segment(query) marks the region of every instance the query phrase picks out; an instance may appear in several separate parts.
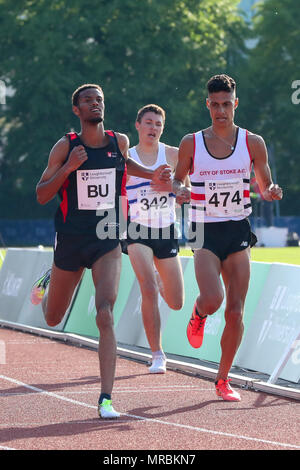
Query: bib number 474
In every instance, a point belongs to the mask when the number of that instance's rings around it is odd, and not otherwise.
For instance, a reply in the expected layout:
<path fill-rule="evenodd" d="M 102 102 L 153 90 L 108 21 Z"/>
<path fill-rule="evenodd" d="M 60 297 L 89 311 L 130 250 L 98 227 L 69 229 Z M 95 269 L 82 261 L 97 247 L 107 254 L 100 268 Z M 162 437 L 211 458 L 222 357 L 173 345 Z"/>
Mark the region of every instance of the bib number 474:
<path fill-rule="evenodd" d="M 236 179 L 227 180 L 209 181 L 205 181 L 205 189 L 206 211 L 207 216 L 216 217 L 234 217 L 244 215 L 243 180 L 238 178 Z"/>
<path fill-rule="evenodd" d="M 230 197 L 231 193 L 227 192 L 213 193 L 208 202 L 208 203 L 213 205 L 217 208 L 221 203 L 222 207 L 226 208 L 228 200 L 232 203 L 235 204 L 239 205 L 242 201 L 239 190 L 237 190 L 232 197 L 231 199 Z M 219 199 L 218 195 L 219 196 L 221 197 Z M 222 196 L 222 201 L 221 199 Z"/>

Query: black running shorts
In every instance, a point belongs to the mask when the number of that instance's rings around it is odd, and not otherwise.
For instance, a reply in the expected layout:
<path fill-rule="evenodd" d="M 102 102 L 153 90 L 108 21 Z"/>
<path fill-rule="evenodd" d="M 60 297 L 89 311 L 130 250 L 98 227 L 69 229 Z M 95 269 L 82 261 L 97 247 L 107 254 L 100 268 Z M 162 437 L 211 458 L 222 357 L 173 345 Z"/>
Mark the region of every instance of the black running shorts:
<path fill-rule="evenodd" d="M 118 246 L 120 242 L 119 239 L 107 239 L 101 240 L 95 235 L 73 235 L 61 233 L 57 233 L 54 248 L 54 263 L 59 268 L 68 271 L 77 271 L 82 267 L 91 268 L 94 263 L 101 257 Z"/>
<path fill-rule="evenodd" d="M 147 246 L 152 249 L 154 256 L 159 259 L 170 258 L 177 256 L 179 249 L 179 243 L 177 233 L 174 224 L 164 228 L 152 228 L 140 225 L 133 222 L 129 222 L 127 234 L 127 239 L 121 241 L 123 253 L 128 254 L 127 247 L 132 244 L 138 243 Z"/>
<path fill-rule="evenodd" d="M 232 220 L 221 222 L 202 223 L 202 227 L 197 223 L 197 228 L 195 222 L 191 223 L 188 242 L 193 250 L 204 248 L 211 251 L 222 261 L 226 259 L 231 254 L 255 245 L 257 241 L 255 234 L 251 232 L 251 228 L 249 220 L 246 218 L 237 222 Z M 202 232 L 202 236 L 195 237 L 196 229 L 198 229 L 198 234 Z"/>

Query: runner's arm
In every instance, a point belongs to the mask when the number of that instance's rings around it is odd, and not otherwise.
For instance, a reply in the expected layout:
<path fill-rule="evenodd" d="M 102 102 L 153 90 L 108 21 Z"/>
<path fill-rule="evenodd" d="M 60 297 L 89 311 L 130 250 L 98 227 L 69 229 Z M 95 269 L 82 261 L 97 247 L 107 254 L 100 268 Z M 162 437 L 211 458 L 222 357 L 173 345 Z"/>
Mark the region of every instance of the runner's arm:
<path fill-rule="evenodd" d="M 176 199 L 177 203 L 181 204 L 190 201 L 191 188 L 190 184 L 189 173 L 192 167 L 193 162 L 194 148 L 194 139 L 192 134 L 187 134 L 182 140 L 179 147 L 178 158 L 173 184 L 173 191 L 176 195 Z"/>
<path fill-rule="evenodd" d="M 71 172 L 77 169 L 87 159 L 87 155 L 83 146 L 74 147 L 67 161 L 66 160 L 69 150 L 69 142 L 66 136 L 64 137 L 55 144 L 50 153 L 47 166 L 42 175 L 36 187 L 37 201 L 43 205 L 50 201 L 57 193 Z"/>
<path fill-rule="evenodd" d="M 166 146 L 166 152 L 167 162 L 170 166 L 172 169 L 172 173 L 174 177 L 175 174 L 176 168 L 178 164 L 178 155 L 179 151 L 178 147 L 176 147 Z M 189 188 L 191 185 L 189 176 L 187 175 L 184 181 L 184 186 Z M 173 191 L 173 186 L 174 178 L 170 182 L 169 191 Z"/>
<path fill-rule="evenodd" d="M 249 134 L 248 139 L 249 148 L 253 163 L 256 179 L 263 197 L 266 201 L 278 200 L 282 199 L 282 189 L 278 185 L 273 183 L 270 167 L 268 161 L 268 155 L 266 146 L 263 138 L 255 134 Z"/>

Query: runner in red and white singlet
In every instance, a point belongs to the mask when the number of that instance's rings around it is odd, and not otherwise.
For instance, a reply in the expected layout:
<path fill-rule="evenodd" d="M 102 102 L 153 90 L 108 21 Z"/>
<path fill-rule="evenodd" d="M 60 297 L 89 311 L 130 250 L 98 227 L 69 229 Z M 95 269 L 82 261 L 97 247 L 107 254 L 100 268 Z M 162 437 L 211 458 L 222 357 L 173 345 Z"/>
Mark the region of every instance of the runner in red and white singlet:
<path fill-rule="evenodd" d="M 224 293 L 220 277 L 222 275 L 226 293 L 225 326 L 221 339 L 221 358 L 216 379 L 216 394 L 227 401 L 240 401 L 240 395 L 230 387 L 228 375 L 243 334 L 243 313 L 250 275 L 250 248 L 255 242 L 256 237 L 252 233 L 247 216 L 251 213 L 250 190 L 250 173 L 252 164 L 262 196 L 269 201 L 282 199 L 282 189 L 272 182 L 265 143 L 261 137 L 236 126 L 234 122 L 235 111 L 238 105 L 235 81 L 226 75 L 218 75 L 211 78 L 207 83 L 208 95 L 206 104 L 211 116 L 211 126 L 197 133 L 186 135 L 181 142 L 173 187 L 178 203 L 190 202 L 189 216 L 190 220 L 190 240 L 194 253 L 195 273 L 199 291 L 187 330 L 187 337 L 192 347 L 199 348 L 202 344 L 207 317 L 218 310 L 224 300 Z M 190 173 L 191 192 L 184 185 L 185 176 Z"/>

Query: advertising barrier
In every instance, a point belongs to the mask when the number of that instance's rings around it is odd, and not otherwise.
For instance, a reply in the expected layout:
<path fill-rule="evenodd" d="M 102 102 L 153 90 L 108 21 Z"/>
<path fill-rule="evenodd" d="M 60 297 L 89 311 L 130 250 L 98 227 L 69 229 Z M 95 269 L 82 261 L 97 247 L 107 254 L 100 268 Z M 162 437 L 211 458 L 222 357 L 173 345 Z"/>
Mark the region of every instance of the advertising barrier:
<path fill-rule="evenodd" d="M 184 276 L 185 298 L 183 309 L 177 311 L 171 310 L 159 294 L 159 307 L 161 318 L 162 344 L 166 353 L 201 359 L 219 363 L 221 353 L 220 340 L 225 323 L 224 318 L 225 300 L 218 311 L 212 316 L 208 318 L 206 324 L 204 341 L 201 349 L 197 350 L 190 346 L 186 337 L 186 328 L 192 312 L 194 303 L 198 293 L 198 288 L 195 278 L 193 257 L 180 257 Z M 143 325 L 141 309 L 141 292 L 128 256 L 123 255 L 121 276 L 118 296 L 114 309 L 114 318 L 116 338 L 119 343 L 134 346 L 149 348 Z M 99 334 L 95 321 L 96 313 L 95 309 L 94 288 L 90 272 L 88 270 L 84 276 L 70 315 L 63 331 L 98 338 Z M 245 316 L 244 320 L 246 332 L 263 290 L 271 265 L 253 262 L 251 266 L 251 279 L 245 309 Z"/>
<path fill-rule="evenodd" d="M 33 284 L 52 264 L 53 253 L 51 249 L 50 251 L 36 249 L 8 248 L 0 272 L 0 319 L 7 320 L 12 322 L 25 324 L 31 326 L 43 328 L 53 329 L 61 331 L 63 329 L 65 321 L 69 313 L 68 311 L 59 325 L 50 328 L 46 323 L 42 310 L 41 305 L 32 305 L 30 298 L 30 292 Z"/>
<path fill-rule="evenodd" d="M 300 321 L 299 310 L 300 300 L 299 285 L 300 267 L 256 262 L 251 262 L 251 275 L 248 293 L 245 304 L 244 323 L 245 328 L 242 343 L 233 365 L 264 373 L 271 374 L 286 352 L 286 346 L 298 332 Z M 195 279 L 193 257 L 181 257 L 185 289 L 185 300 L 183 308 L 179 311 L 171 310 L 159 295 L 159 306 L 161 317 L 162 345 L 166 353 L 219 363 L 221 355 L 220 339 L 225 325 L 224 315 L 226 299 L 215 314 L 207 319 L 203 344 L 200 349 L 195 349 L 190 346 L 186 337 L 186 328 L 199 290 Z M 128 257 L 124 254 L 119 291 L 114 310 L 114 318 L 117 342 L 131 346 L 149 348 L 142 321 L 140 289 Z M 90 273 L 86 271 L 71 312 L 65 326 L 64 331 L 91 337 L 98 338 L 99 334 L 95 321 L 94 289 Z M 293 358 L 298 357 L 296 351 L 286 364 L 280 377 L 295 382 L 299 380 L 299 364 L 293 364 Z M 275 319 L 273 310 L 267 309 L 267 305 L 275 305 L 277 314 Z M 283 310 L 287 321 L 284 326 L 277 321 L 282 320 Z M 280 329 L 281 339 L 276 338 Z M 269 340 L 276 341 L 270 345 Z M 280 348 L 277 341 L 282 343 Z M 285 285 L 281 283 L 285 278 Z"/>
<path fill-rule="evenodd" d="M 294 345 L 300 333 L 300 267 L 298 266 L 279 264 L 273 263 L 271 267 L 267 280 L 258 304 L 252 317 L 250 325 L 237 355 L 236 362 L 239 366 L 260 371 L 271 375 L 286 353 L 287 348 L 294 349 L 294 354 L 291 354 L 289 359 L 280 374 L 280 378 L 294 382 L 298 382 L 300 378 L 300 360 L 299 356 L 300 344 Z"/>
<path fill-rule="evenodd" d="M 90 270 L 86 270 L 84 275 L 69 317 L 66 322 L 64 330 L 65 332 L 72 333 L 95 338 L 99 338 L 99 332 L 95 320 L 96 315 L 95 298 L 95 291 Z M 131 287 L 135 280 L 135 275 L 132 269 L 128 256 L 123 255 L 122 260 L 122 267 L 118 294 L 114 309 L 114 324 L 117 329 L 119 320 L 123 313 L 131 288 Z M 135 325 L 130 325 L 131 329 L 135 329 Z"/>
<path fill-rule="evenodd" d="M 245 329 L 242 342 L 234 362 L 236 366 L 298 383 L 300 375 L 300 266 L 251 262 L 251 277 L 245 305 L 244 321 Z M 42 328 L 52 329 L 98 339 L 99 333 L 96 324 L 95 292 L 90 269 L 86 271 L 77 291 L 72 305 L 60 324 L 54 328 L 49 328 L 44 319 L 41 306 L 32 306 L 29 296 L 32 285 L 52 264 L 52 250 L 24 249 L 8 249 L 0 273 L 0 319 Z M 198 291 L 194 270 L 193 257 L 180 257 L 184 275 L 185 299 L 183 308 L 179 311 L 171 310 L 159 295 L 159 306 L 161 317 L 162 342 L 165 353 L 169 354 L 219 363 L 221 354 L 220 341 L 225 323 L 224 316 L 225 300 L 218 311 L 207 319 L 203 344 L 200 349 L 194 349 L 189 345 L 186 335 L 186 329 Z M 122 254 L 122 266 L 119 290 L 114 309 L 114 320 L 116 337 L 119 344 L 149 348 L 142 321 L 140 289 L 128 256 Z"/>
<path fill-rule="evenodd" d="M 150 348 L 144 331 L 141 309 L 141 294 L 139 285 L 137 280 L 135 278 L 131 288 L 127 293 L 127 301 L 121 317 L 116 328 L 116 333 L 117 341 L 126 344 Z M 169 316 L 182 315 L 182 311 L 176 311 L 171 310 L 161 296 L 159 294 L 159 308 L 161 320 L 161 324 L 162 338 L 164 338 L 164 333 L 169 320 Z M 186 257 L 188 258 L 180 258 L 184 276 L 187 267 L 189 263 L 193 263 L 193 259 Z M 178 331 L 176 330 L 175 336 L 177 337 Z M 133 271 L 131 266 L 128 268 Z M 172 330 L 174 335 L 174 330 Z"/>
<path fill-rule="evenodd" d="M 172 311 L 169 317 L 169 320 L 163 332 L 163 346 L 165 351 L 170 353 L 216 362 L 220 362 L 221 353 L 220 340 L 225 324 L 224 315 L 226 300 L 225 298 L 220 308 L 211 316 L 206 319 L 205 332 L 203 343 L 200 349 L 195 349 L 191 347 L 187 340 L 186 333 L 187 326 L 193 309 L 194 303 L 199 292 L 195 277 L 193 259 L 190 258 L 184 275 L 185 293 L 185 301 L 183 309 L 178 312 Z M 264 287 L 268 273 L 270 269 L 270 264 L 258 263 L 253 262 L 251 265 L 251 277 L 249 287 L 248 295 L 246 299 L 244 319 L 245 331 L 246 332 L 252 316 Z"/>

